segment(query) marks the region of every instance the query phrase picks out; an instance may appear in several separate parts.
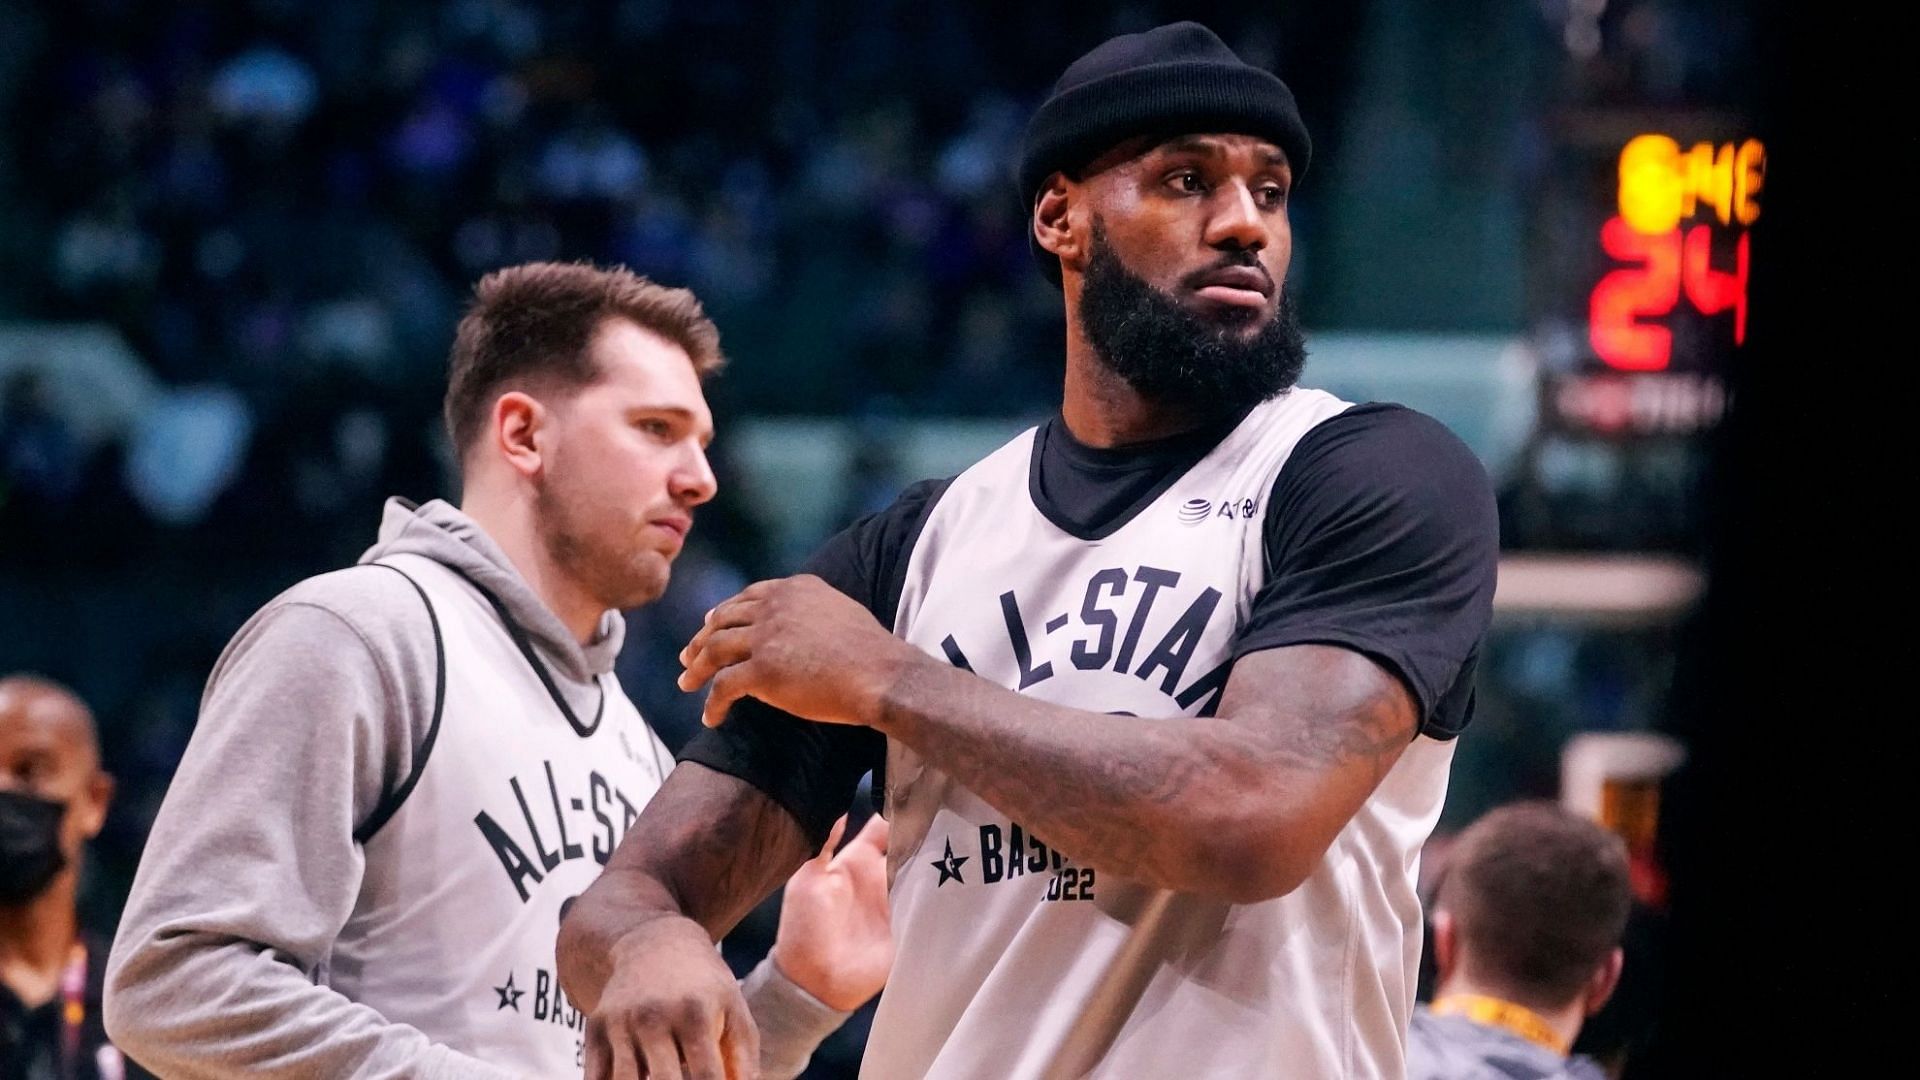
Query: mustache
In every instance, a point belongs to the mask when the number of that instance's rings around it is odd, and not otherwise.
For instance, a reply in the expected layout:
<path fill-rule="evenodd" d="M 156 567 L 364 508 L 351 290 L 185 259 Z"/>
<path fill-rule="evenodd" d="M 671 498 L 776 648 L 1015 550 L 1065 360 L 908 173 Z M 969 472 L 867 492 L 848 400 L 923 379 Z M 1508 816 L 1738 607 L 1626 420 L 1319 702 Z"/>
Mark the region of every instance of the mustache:
<path fill-rule="evenodd" d="M 1270 294 L 1274 291 L 1274 283 L 1268 270 L 1259 260 L 1257 253 L 1253 249 L 1241 248 L 1224 253 L 1221 258 L 1204 267 L 1191 272 L 1180 279 L 1180 287 L 1191 290 L 1200 288 L 1210 275 L 1222 270 L 1252 268 L 1263 278 Z"/>

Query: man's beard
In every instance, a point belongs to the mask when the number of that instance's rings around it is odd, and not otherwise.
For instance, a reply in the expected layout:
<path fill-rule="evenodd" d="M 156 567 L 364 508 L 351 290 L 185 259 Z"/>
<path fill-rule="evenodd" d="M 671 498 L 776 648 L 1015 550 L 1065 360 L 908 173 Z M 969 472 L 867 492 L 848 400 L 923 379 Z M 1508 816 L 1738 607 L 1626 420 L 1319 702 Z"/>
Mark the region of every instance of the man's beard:
<path fill-rule="evenodd" d="M 1306 359 L 1304 340 L 1289 293 L 1282 289 L 1277 310 L 1264 327 L 1248 339 L 1234 332 L 1259 314 L 1249 308 L 1241 318 L 1236 310 L 1212 320 L 1191 310 L 1129 270 L 1109 245 L 1103 226 L 1096 219 L 1078 313 L 1085 336 L 1101 362 L 1144 397 L 1160 403 L 1190 408 L 1209 416 L 1232 416 L 1291 387 L 1298 380 Z M 1250 251 L 1243 258 L 1225 257 L 1220 265 L 1254 265 Z"/>
<path fill-rule="evenodd" d="M 575 581 L 587 587 L 593 597 L 611 609 L 626 610 L 653 602 L 665 591 L 670 575 L 670 561 L 661 553 L 643 546 L 634 536 L 611 537 L 584 519 L 581 508 L 593 506 L 592 493 L 567 490 L 568 481 L 551 479 L 570 475 L 557 460 L 549 478 L 535 493 L 535 514 L 549 558 Z"/>

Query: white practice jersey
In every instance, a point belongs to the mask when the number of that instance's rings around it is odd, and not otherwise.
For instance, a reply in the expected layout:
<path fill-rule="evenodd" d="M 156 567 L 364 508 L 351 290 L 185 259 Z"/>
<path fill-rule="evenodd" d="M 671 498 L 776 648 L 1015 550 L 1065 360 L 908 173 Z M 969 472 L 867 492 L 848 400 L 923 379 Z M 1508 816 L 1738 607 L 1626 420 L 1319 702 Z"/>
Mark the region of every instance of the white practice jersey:
<path fill-rule="evenodd" d="M 395 554 L 379 560 L 406 573 L 429 596 L 444 649 L 445 696 L 423 769 L 396 812 L 364 844 L 366 868 L 361 895 L 321 975 L 326 983 L 391 1020 L 412 1025 L 459 1052 L 536 1077 L 578 1077 L 584 1062 L 585 1017 L 562 993 L 555 972 L 555 940 L 565 906 L 590 885 L 671 766 L 671 758 L 610 673 L 599 676 L 605 707 L 567 718 L 484 594 L 448 567 L 419 555 Z"/>
<path fill-rule="evenodd" d="M 863 1074 L 868 1080 L 1022 1078 L 1398 1077 L 1421 948 L 1421 910 L 1415 891 L 1417 857 L 1442 807 L 1453 743 L 1422 736 L 1407 750 L 1305 883 L 1285 897 L 1245 905 L 1141 886 L 1095 863 L 1075 863 L 898 742 L 888 746 L 886 804 L 893 827 L 892 904 L 898 956 L 869 1041 Z M 1268 573 L 1262 531 L 1277 474 L 1306 432 L 1349 406 L 1324 392 L 1297 389 L 1257 407 L 1215 447 L 1112 533 L 1090 541 L 1059 528 L 1027 497 L 1036 432 L 1026 432 L 955 479 L 927 517 L 908 562 L 893 629 L 925 651 L 1021 693 L 1080 709 L 1180 721 L 1213 712 L 1231 665 L 1234 645 Z"/>

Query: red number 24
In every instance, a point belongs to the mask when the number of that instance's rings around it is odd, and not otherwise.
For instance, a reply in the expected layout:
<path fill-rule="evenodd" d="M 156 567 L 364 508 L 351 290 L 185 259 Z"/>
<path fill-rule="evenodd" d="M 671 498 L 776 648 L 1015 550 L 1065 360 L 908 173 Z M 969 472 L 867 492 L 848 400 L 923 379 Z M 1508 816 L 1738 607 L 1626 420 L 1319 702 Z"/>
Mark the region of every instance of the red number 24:
<path fill-rule="evenodd" d="M 1636 232 L 1617 216 L 1608 220 L 1600 232 L 1603 249 L 1615 260 L 1639 265 L 1611 271 L 1597 284 L 1590 298 L 1590 339 L 1600 358 L 1612 368 L 1631 371 L 1664 371 L 1671 363 L 1672 333 L 1668 328 L 1639 321 L 1663 317 L 1675 307 L 1683 288 L 1690 302 L 1704 314 L 1713 315 L 1732 308 L 1735 315 L 1734 344 L 1744 342 L 1747 314 L 1747 285 L 1749 265 L 1749 235 L 1743 231 L 1736 244 L 1736 269 L 1731 273 L 1710 267 L 1711 232 L 1707 225 L 1652 235 Z"/>

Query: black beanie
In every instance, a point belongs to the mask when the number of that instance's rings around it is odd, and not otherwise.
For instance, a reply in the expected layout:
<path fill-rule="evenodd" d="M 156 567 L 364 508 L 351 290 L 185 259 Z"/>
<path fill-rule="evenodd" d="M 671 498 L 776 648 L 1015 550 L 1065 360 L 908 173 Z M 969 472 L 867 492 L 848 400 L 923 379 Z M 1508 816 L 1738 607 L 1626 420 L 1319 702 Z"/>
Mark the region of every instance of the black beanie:
<path fill-rule="evenodd" d="M 1057 284 L 1062 280 L 1057 258 L 1039 246 L 1031 233 L 1031 213 L 1042 183 L 1054 172 L 1075 170 L 1127 138 L 1213 131 L 1256 135 L 1272 141 L 1284 151 L 1296 183 L 1307 169 L 1312 146 L 1290 90 L 1275 74 L 1242 62 L 1214 33 L 1190 20 L 1109 39 L 1070 64 L 1028 123 L 1018 178 L 1029 228 L 1029 243 L 1044 273 Z"/>

